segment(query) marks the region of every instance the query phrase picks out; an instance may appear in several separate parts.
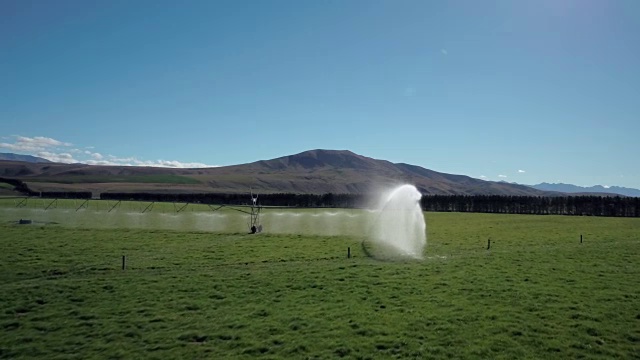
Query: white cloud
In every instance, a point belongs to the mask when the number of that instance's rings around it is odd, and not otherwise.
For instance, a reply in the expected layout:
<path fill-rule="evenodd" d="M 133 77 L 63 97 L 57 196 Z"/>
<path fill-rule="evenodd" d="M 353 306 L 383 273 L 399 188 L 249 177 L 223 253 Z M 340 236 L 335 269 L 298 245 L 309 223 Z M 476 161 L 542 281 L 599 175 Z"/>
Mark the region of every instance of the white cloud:
<path fill-rule="evenodd" d="M 116 165 L 120 166 L 121 164 L 116 163 L 108 161 L 109 160 L 88 160 L 83 162 L 89 165 L 101 165 L 103 166 Z"/>
<path fill-rule="evenodd" d="M 19 136 L 13 136 L 16 140 L 12 143 L 0 143 L 0 148 L 4 148 L 13 151 L 24 153 L 35 153 L 57 148 L 73 146 L 72 144 L 46 137 L 32 137 L 34 138 Z"/>
<path fill-rule="evenodd" d="M 404 96 L 409 97 L 413 97 L 417 92 L 417 90 L 413 87 L 406 87 L 404 91 Z"/>
<path fill-rule="evenodd" d="M 488 178 L 484 175 L 480 175 L 479 178 L 484 179 Z"/>
<path fill-rule="evenodd" d="M 203 163 L 193 162 L 182 162 L 173 160 L 169 161 L 167 160 L 145 161 L 132 158 L 117 158 L 112 156 L 108 156 L 107 159 L 93 160 L 87 160 L 82 162 L 91 165 L 100 165 L 123 166 L 131 166 L 154 167 L 177 168 L 194 168 L 217 167 L 216 165 L 208 165 Z"/>
<path fill-rule="evenodd" d="M 104 155 L 98 152 L 73 148 L 69 148 L 73 144 L 46 137 L 34 137 L 12 136 L 16 139 L 13 143 L 9 142 L 0 143 L 0 148 L 8 149 L 14 152 L 38 156 L 54 162 L 65 163 L 83 163 L 91 165 L 137 166 L 180 168 L 194 168 L 215 167 L 218 165 L 209 165 L 197 162 L 183 162 L 175 160 L 157 160 L 153 161 L 145 160 L 140 160 L 135 157 L 119 157 L 112 155 Z M 87 146 L 83 149 L 94 149 L 94 146 Z M 73 154 L 77 154 L 78 158 L 74 158 Z"/>
<path fill-rule="evenodd" d="M 112 156 L 111 159 L 112 161 L 121 163 L 129 165 L 135 162 L 139 162 L 135 157 L 119 158 Z"/>
<path fill-rule="evenodd" d="M 527 171 L 523 170 L 518 170 L 518 173 L 524 173 Z"/>
<path fill-rule="evenodd" d="M 159 166 L 167 167 L 184 168 L 190 168 L 207 167 L 207 165 L 202 163 L 193 162 L 189 162 L 185 163 L 177 161 L 170 161 L 158 160 L 157 164 L 159 164 Z"/>
<path fill-rule="evenodd" d="M 30 138 L 28 137 L 16 136 L 18 143 L 28 143 L 33 144 L 37 146 L 47 147 L 60 146 L 70 146 L 73 144 L 59 141 L 52 138 L 44 137 L 36 137 Z"/>
<path fill-rule="evenodd" d="M 505 175 L 501 175 L 503 174 L 497 176 L 500 178 L 507 178 L 507 176 Z"/>
<path fill-rule="evenodd" d="M 441 49 L 440 51 L 443 55 L 447 56 L 445 55 L 448 55 L 448 51 L 445 49 Z"/>
<path fill-rule="evenodd" d="M 22 147 L 18 146 L 16 145 L 18 144 L 0 143 L 0 148 L 8 149 L 14 151 L 24 151 Z"/>
<path fill-rule="evenodd" d="M 68 153 L 55 153 L 47 151 L 43 151 L 36 154 L 39 157 L 49 160 L 53 162 L 64 163 L 75 163 L 80 162 L 75 159 L 74 159 L 72 155 Z"/>

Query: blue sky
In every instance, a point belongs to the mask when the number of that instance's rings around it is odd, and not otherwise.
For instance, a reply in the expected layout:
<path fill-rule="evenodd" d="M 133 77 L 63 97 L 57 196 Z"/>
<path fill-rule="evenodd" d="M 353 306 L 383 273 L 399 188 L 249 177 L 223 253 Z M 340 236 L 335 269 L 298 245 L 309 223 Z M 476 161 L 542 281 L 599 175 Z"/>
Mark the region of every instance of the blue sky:
<path fill-rule="evenodd" d="M 585 185 L 616 185 L 640 188 L 640 1 L 575 0 L 503 1 L 286 1 L 282 0 L 222 1 L 48 1 L 0 0 L 0 152 L 35 154 L 61 161 L 175 166 L 228 165 L 273 158 L 312 149 L 345 149 L 370 157 L 414 164 L 438 171 L 520 183 L 563 182 Z"/>

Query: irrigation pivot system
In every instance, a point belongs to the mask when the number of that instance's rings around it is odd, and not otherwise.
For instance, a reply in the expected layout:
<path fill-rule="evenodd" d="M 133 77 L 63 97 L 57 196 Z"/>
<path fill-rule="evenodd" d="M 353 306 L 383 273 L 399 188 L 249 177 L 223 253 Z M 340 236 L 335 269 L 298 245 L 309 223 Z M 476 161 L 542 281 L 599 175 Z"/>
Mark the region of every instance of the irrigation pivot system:
<path fill-rule="evenodd" d="M 250 196 L 251 200 L 248 205 L 227 205 L 225 204 L 216 206 L 212 205 L 208 205 L 212 212 L 225 208 L 241 212 L 249 215 L 247 222 L 248 229 L 251 234 L 262 233 L 263 227 L 260 221 L 260 215 L 262 207 L 259 202 L 259 196 L 250 190 Z M 58 208 L 58 198 L 51 199 L 28 197 L 14 197 L 14 203 L 15 207 L 20 208 L 35 207 L 47 210 Z M 73 207 L 76 212 L 82 209 L 89 209 L 89 203 L 94 200 L 88 199 L 73 199 Z M 112 212 L 123 205 L 123 200 L 117 200 L 113 202 L 109 200 L 95 200 L 100 201 L 106 205 L 105 211 Z M 140 203 L 139 211 L 144 214 L 153 211 L 155 200 L 147 204 Z M 178 213 L 186 211 L 190 203 L 173 202 L 174 211 Z"/>
<path fill-rule="evenodd" d="M 258 194 L 254 195 L 251 189 L 250 191 L 251 201 L 249 207 L 249 211 L 243 209 L 238 206 L 233 206 L 221 205 L 214 209 L 210 204 L 209 206 L 212 211 L 216 211 L 224 207 L 228 207 L 230 209 L 248 214 L 249 218 L 247 223 L 250 233 L 254 234 L 262 232 L 263 228 L 260 222 L 260 213 L 263 207 L 258 203 Z"/>

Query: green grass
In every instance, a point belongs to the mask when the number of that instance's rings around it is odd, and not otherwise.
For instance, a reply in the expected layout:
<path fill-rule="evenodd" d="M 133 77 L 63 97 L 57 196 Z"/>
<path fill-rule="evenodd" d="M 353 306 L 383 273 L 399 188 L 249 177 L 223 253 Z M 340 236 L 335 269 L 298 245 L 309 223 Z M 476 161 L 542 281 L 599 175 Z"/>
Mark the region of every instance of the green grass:
<path fill-rule="evenodd" d="M 14 186 L 10 184 L 2 182 L 0 182 L 0 189 L 4 189 L 13 190 L 14 188 Z"/>
<path fill-rule="evenodd" d="M 101 183 L 151 183 L 174 184 L 200 184 L 200 181 L 191 177 L 167 174 L 169 175 L 103 175 L 75 175 L 31 178 L 25 180 L 29 182 L 35 182 L 58 183 L 68 184 Z"/>
<path fill-rule="evenodd" d="M 227 220 L 235 223 L 218 232 L 190 231 L 196 213 L 181 213 L 183 223 L 177 230 L 157 230 L 166 218 L 138 227 L 122 221 L 101 229 L 106 210 L 76 211 L 60 208 L 57 224 L 15 225 L 9 222 L 22 210 L 42 217 L 42 209 L 17 209 L 0 207 L 0 329 L 0 358 L 114 358 L 271 358 L 366 359 L 389 358 L 477 358 L 482 359 L 547 358 L 640 358 L 640 219 L 438 213 L 427 213 L 428 244 L 423 261 L 385 262 L 367 258 L 361 250 L 359 230 L 350 235 L 327 236 L 312 222 L 299 221 L 300 233 L 243 235 L 243 214 L 227 210 Z M 324 210 L 307 210 L 297 218 L 320 219 Z M 122 255 L 127 255 L 127 270 L 121 270 Z M 353 258 L 346 259 L 346 247 L 351 247 Z M 488 237 L 492 238 L 492 250 L 486 251 Z M 350 228 L 360 229 L 366 225 L 353 223 Z M 84 215 L 82 221 L 71 218 Z"/>
<path fill-rule="evenodd" d="M 20 209 L 33 211 L 46 209 L 71 210 L 75 211 L 80 205 L 84 205 L 82 209 L 98 211 L 107 211 L 115 206 L 114 210 L 121 210 L 129 212 L 141 212 L 151 205 L 145 212 L 175 212 L 177 207 L 182 207 L 186 203 L 159 202 L 155 203 L 143 201 L 130 201 L 124 200 L 117 204 L 119 200 L 89 200 L 86 204 L 84 199 L 59 199 L 32 197 L 27 198 L 23 197 L 16 197 L 9 199 L 0 199 L 0 209 L 4 209 L 5 212 Z M 194 211 L 211 211 L 209 205 L 199 204 L 189 204 L 183 211 L 193 212 Z M 90 223 L 85 224 L 90 226 Z"/>

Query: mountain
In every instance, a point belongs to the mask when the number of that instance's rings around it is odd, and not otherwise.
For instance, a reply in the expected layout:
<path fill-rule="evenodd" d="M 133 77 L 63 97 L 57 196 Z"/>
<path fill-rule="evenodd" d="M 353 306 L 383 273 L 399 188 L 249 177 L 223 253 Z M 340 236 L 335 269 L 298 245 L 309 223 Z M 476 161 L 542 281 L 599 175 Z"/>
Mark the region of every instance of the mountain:
<path fill-rule="evenodd" d="M 264 160 L 249 164 L 228 167 L 229 170 L 247 175 L 253 174 L 259 182 L 264 181 L 280 190 L 287 187 L 285 183 L 291 183 L 293 192 L 332 193 L 364 193 L 375 190 L 380 187 L 403 183 L 414 184 L 423 194 L 491 194 L 514 195 L 541 195 L 545 193 L 540 191 L 531 192 L 529 187 L 480 180 L 466 176 L 441 173 L 413 165 L 369 158 L 346 150 L 313 150 L 270 160 Z"/>
<path fill-rule="evenodd" d="M 555 191 L 567 193 L 596 193 L 615 194 L 633 197 L 640 197 L 640 190 L 638 189 L 615 186 L 606 187 L 601 185 L 597 185 L 589 187 L 583 187 L 571 184 L 557 183 L 542 183 L 535 185 L 529 185 L 533 188 L 545 191 Z"/>
<path fill-rule="evenodd" d="M 33 163 L 50 163 L 52 162 L 43 158 L 42 158 L 29 155 L 23 155 L 12 153 L 0 153 L 0 161 L 17 161 Z"/>
<path fill-rule="evenodd" d="M 81 164 L 39 164 L 19 162 L 0 162 L 0 177 L 21 179 L 34 191 L 90 191 L 95 193 L 106 192 L 137 192 L 188 193 L 201 192 L 234 193 L 246 192 L 251 188 L 254 192 L 267 193 L 362 193 L 375 192 L 382 188 L 403 183 L 413 184 L 424 194 L 509 195 L 557 196 L 561 194 L 534 189 L 528 186 L 480 180 L 466 176 L 442 173 L 413 165 L 374 159 L 343 150 L 312 150 L 297 154 L 245 164 L 212 168 L 188 169 L 118 166 L 96 166 Z"/>

